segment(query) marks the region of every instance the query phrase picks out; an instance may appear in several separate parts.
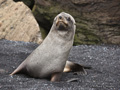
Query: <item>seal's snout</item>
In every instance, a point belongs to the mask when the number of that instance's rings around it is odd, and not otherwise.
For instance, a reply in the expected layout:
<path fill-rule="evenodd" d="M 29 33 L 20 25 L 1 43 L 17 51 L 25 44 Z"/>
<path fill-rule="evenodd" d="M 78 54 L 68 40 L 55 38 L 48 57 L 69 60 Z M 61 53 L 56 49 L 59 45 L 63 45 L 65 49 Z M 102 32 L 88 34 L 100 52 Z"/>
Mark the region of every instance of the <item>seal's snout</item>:
<path fill-rule="evenodd" d="M 68 26 L 68 23 L 64 17 L 60 15 L 59 17 L 58 15 L 56 22 L 56 26 L 60 27 L 58 26 L 62 27 L 61 26 L 65 28 Z"/>

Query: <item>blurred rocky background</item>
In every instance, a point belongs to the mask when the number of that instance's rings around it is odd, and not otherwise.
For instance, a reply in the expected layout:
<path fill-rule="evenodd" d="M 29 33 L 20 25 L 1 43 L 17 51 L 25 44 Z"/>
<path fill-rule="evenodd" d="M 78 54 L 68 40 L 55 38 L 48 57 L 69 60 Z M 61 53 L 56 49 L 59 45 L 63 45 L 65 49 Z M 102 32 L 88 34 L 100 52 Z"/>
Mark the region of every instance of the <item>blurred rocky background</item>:
<path fill-rule="evenodd" d="M 10 40 L 24 41 L 28 41 L 32 42 L 39 43 L 42 41 L 42 37 L 44 39 L 48 33 L 51 27 L 54 17 L 59 13 L 63 11 L 71 14 L 75 19 L 77 24 L 77 28 L 75 38 L 74 45 L 85 44 L 99 44 L 103 43 L 108 44 L 120 44 L 120 0 L 13 0 L 1 0 L 0 3 L 0 38 L 4 38 Z M 23 5 L 22 1 L 23 2 L 25 3 Z M 35 18 L 33 16 L 34 14 Z"/>

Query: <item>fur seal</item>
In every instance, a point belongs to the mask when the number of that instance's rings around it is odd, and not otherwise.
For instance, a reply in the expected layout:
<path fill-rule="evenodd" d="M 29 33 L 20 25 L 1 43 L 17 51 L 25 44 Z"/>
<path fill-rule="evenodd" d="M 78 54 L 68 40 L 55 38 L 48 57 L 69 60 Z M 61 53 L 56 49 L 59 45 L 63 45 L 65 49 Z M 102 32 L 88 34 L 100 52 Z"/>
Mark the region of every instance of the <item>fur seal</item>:
<path fill-rule="evenodd" d="M 53 24 L 49 33 L 45 39 L 42 43 L 42 44 L 37 47 L 22 63 L 18 66 L 18 68 L 13 71 L 10 75 L 13 75 L 20 72 L 24 72 L 33 77 L 38 78 L 47 78 L 49 77 L 51 81 L 59 81 L 59 80 L 61 76 L 62 72 L 69 72 L 73 70 L 74 72 L 76 64 L 69 61 L 66 60 L 68 60 L 68 56 L 71 49 L 73 45 L 74 38 L 76 27 L 74 18 L 69 14 L 64 12 L 59 13 L 54 19 Z M 81 65 L 80 68 L 83 68 Z M 77 68 L 79 68 L 78 66 Z"/>

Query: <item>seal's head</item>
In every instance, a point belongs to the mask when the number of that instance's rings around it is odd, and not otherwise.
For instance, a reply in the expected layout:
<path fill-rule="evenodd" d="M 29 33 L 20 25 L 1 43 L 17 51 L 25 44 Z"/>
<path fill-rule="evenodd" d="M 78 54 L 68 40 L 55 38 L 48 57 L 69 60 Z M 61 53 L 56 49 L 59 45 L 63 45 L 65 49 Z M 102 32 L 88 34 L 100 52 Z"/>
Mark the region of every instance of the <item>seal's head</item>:
<path fill-rule="evenodd" d="M 63 40 L 72 40 L 73 43 L 76 28 L 75 21 L 73 17 L 69 14 L 64 12 L 61 12 L 61 13 L 57 15 L 54 19 L 54 21 L 52 27 L 48 36 L 52 36 L 52 37 L 56 35 L 58 35 L 55 37 L 63 38 Z"/>
<path fill-rule="evenodd" d="M 74 18 L 69 14 L 64 12 L 62 12 L 56 16 L 54 20 L 55 29 L 58 30 L 63 31 L 67 31 L 74 30 L 75 32 L 76 27 Z"/>

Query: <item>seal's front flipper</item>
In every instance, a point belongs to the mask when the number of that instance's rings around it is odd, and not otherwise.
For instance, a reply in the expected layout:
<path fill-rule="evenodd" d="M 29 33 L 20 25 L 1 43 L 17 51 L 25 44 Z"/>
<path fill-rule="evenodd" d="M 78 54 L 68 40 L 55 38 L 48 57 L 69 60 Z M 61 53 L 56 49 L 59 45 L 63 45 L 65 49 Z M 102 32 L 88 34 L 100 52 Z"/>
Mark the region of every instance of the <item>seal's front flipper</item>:
<path fill-rule="evenodd" d="M 54 73 L 53 75 L 52 73 L 51 80 L 52 82 L 59 81 L 61 77 L 62 73 Z"/>
<path fill-rule="evenodd" d="M 91 69 L 91 67 L 82 66 L 82 65 L 76 63 L 70 62 L 72 61 L 67 61 L 63 72 L 75 72 L 75 74 L 86 74 L 88 73 L 84 70 L 87 69 Z"/>
<path fill-rule="evenodd" d="M 9 75 L 13 75 L 20 72 L 25 70 L 25 64 L 26 66 L 25 61 L 23 61 L 11 74 Z"/>

